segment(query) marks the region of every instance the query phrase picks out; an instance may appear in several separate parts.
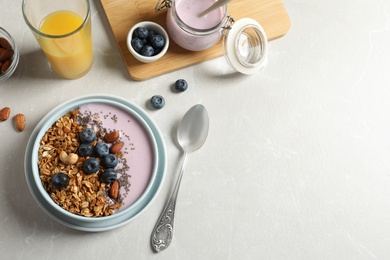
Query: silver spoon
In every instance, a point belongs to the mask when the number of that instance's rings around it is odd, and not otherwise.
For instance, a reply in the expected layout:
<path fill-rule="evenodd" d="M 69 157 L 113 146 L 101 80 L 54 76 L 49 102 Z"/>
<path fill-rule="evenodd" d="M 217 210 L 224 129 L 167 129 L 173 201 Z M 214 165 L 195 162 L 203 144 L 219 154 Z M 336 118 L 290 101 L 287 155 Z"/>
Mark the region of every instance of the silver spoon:
<path fill-rule="evenodd" d="M 232 0 L 219 0 L 217 1 L 212 5 L 208 8 L 203 11 L 198 15 L 199 17 L 203 16 L 208 13 L 224 5 L 226 5 Z"/>
<path fill-rule="evenodd" d="M 174 218 L 176 202 L 181 181 L 189 153 L 190 153 L 200 148 L 204 143 L 208 135 L 209 123 L 209 119 L 207 111 L 203 105 L 198 104 L 189 109 L 184 116 L 181 121 L 178 128 L 177 137 L 179 143 L 184 153 L 183 156 L 183 161 L 177 181 L 170 197 L 153 230 L 151 240 L 152 247 L 155 252 L 159 252 L 167 248 L 170 244 L 173 236 Z"/>

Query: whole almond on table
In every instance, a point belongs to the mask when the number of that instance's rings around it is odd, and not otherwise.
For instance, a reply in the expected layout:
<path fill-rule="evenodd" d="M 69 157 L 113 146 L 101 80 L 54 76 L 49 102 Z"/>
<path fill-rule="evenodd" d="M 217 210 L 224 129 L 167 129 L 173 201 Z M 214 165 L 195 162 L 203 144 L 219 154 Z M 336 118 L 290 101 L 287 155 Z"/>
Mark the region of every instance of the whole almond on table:
<path fill-rule="evenodd" d="M 4 107 L 4 108 L 0 110 L 0 121 L 5 121 L 9 118 L 10 112 L 10 108 L 8 107 Z"/>
<path fill-rule="evenodd" d="M 115 143 L 111 146 L 110 151 L 113 154 L 118 154 L 124 145 L 124 143 L 122 142 L 118 142 L 116 143 Z"/>
<path fill-rule="evenodd" d="M 103 137 L 103 141 L 107 143 L 113 143 L 118 140 L 119 136 L 119 132 L 114 131 L 109 133 L 108 133 Z"/>
<path fill-rule="evenodd" d="M 26 119 L 24 115 L 22 114 L 18 114 L 14 116 L 14 123 L 17 130 L 21 132 L 24 130 L 26 123 Z"/>

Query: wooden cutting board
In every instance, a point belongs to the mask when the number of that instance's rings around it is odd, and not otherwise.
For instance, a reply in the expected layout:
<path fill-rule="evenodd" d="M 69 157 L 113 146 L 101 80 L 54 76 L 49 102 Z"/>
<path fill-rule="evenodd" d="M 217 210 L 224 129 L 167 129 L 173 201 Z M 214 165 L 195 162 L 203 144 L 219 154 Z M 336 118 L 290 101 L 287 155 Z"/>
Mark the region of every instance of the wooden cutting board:
<path fill-rule="evenodd" d="M 163 11 L 155 12 L 154 10 L 157 0 L 100 0 L 121 53 L 128 69 L 131 78 L 138 81 L 144 80 L 215 58 L 223 55 L 222 45 L 221 41 L 216 45 L 209 49 L 198 52 L 191 52 L 183 49 L 171 41 L 168 51 L 162 58 L 155 62 L 147 64 L 140 62 L 133 57 L 127 48 L 126 41 L 127 34 L 131 27 L 138 22 L 147 20 L 157 22 L 166 29 L 165 21 L 167 12 Z M 290 26 L 290 19 L 281 0 L 232 0 L 228 6 L 228 13 L 236 20 L 247 17 L 257 20 L 263 27 L 267 35 L 268 40 L 272 40 L 286 34 Z"/>

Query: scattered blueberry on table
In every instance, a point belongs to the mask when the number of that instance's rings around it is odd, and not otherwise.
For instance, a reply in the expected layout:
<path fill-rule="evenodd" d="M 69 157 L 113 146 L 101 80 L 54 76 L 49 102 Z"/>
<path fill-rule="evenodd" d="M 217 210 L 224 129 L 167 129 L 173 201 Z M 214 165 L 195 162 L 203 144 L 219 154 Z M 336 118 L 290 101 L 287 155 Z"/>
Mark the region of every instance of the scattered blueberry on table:
<path fill-rule="evenodd" d="M 152 106 L 152 107 L 156 109 L 160 109 L 164 107 L 165 105 L 165 99 L 160 95 L 155 95 L 153 96 L 152 97 L 150 101 Z"/>
<path fill-rule="evenodd" d="M 184 92 L 186 89 L 187 91 L 188 85 L 188 84 L 186 80 L 182 79 L 178 79 L 175 83 L 175 87 L 177 91 Z"/>

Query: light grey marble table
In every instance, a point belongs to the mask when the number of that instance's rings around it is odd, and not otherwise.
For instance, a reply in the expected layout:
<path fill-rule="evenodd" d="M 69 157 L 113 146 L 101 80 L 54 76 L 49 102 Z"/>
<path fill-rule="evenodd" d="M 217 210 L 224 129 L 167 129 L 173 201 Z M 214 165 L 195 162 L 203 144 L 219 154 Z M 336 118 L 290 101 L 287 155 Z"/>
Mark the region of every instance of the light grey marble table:
<path fill-rule="evenodd" d="M 335 1 L 290 0 L 284 2 L 291 19 L 291 28 L 285 36 L 270 42 L 268 66 L 253 76 L 232 74 L 223 57 L 142 82 L 130 80 L 99 0 L 93 0 L 92 5 L 93 40 L 95 60 L 92 70 L 83 78 L 76 80 L 60 80 L 49 68 L 21 14 L 21 1 L 1 1 L 0 25 L 12 33 L 20 50 L 20 64 L 12 78 L 0 85 L 0 107 L 9 106 L 12 114 L 23 113 L 27 119 L 26 128 L 21 134 L 14 130 L 11 120 L 0 123 L 0 259 L 290 259 L 390 259 L 390 4 L 389 0 Z M 164 136 L 168 154 L 167 176 L 158 197 L 144 213 L 122 228 L 100 233 L 85 233 L 67 228 L 53 220 L 41 210 L 29 192 L 24 176 L 23 161 L 26 144 L 34 127 L 45 114 L 60 103 L 86 94 L 102 94 L 119 95 L 144 108 L 156 122 Z M 201 102 L 208 109 L 211 122 L 208 140 L 202 149 L 192 154 L 188 163 L 179 195 L 174 239 L 168 249 L 155 255 L 150 248 L 150 235 L 178 173 L 181 152 L 172 137 L 178 122 L 189 107 Z M 167 105 L 160 111 L 150 110 L 147 105 L 151 96 L 157 94 L 164 95 Z M 178 78 L 187 79 L 190 89 L 180 94 L 172 92 L 171 85 Z"/>

